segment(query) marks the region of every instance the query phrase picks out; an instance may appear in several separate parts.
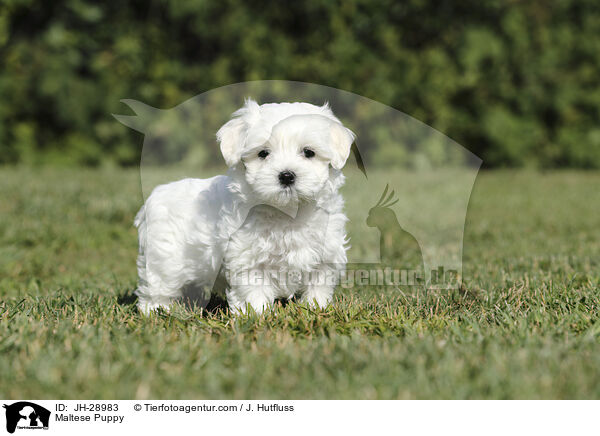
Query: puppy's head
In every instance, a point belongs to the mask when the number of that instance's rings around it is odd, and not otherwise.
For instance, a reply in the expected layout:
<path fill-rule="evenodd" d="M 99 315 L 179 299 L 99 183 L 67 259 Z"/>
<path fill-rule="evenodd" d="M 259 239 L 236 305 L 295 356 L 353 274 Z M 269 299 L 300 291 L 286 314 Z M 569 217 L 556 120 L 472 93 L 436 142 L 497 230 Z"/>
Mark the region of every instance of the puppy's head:
<path fill-rule="evenodd" d="M 354 136 L 333 114 L 327 105 L 319 107 L 306 103 L 285 103 L 260 105 L 249 99 L 243 108 L 234 113 L 233 118 L 217 132 L 221 150 L 228 167 L 243 165 L 245 179 L 259 201 L 276 206 L 283 206 L 293 201 L 314 199 L 323 188 L 330 176 L 330 167 L 339 170 L 343 167 L 349 155 Z"/>

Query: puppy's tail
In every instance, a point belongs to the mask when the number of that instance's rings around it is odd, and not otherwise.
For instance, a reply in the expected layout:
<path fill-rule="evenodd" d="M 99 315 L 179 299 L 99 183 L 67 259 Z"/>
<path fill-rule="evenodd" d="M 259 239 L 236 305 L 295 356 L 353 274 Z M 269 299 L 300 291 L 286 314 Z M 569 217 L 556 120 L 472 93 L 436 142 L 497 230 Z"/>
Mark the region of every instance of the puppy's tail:
<path fill-rule="evenodd" d="M 140 226 L 142 226 L 145 220 L 145 205 L 142 205 L 142 206 L 136 215 L 134 221 L 134 226 L 140 230 Z"/>
<path fill-rule="evenodd" d="M 144 256 L 146 245 L 147 231 L 146 214 L 145 205 L 143 205 L 136 215 L 134 221 L 134 225 L 138 230 L 138 263 L 146 260 L 141 258 L 145 257 Z"/>

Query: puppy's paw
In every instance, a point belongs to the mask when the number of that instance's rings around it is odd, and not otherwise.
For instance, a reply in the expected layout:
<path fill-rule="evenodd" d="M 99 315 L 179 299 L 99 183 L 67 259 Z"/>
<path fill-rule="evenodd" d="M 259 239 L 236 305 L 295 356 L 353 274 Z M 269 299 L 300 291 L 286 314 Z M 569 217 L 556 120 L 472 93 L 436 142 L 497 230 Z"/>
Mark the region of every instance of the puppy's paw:
<path fill-rule="evenodd" d="M 332 302 L 333 296 L 333 288 L 325 286 L 316 286 L 314 287 L 309 287 L 305 293 L 301 296 L 300 302 L 314 308 L 325 308 Z"/>
<path fill-rule="evenodd" d="M 274 302 L 274 300 L 270 299 L 261 293 L 256 293 L 253 295 L 246 295 L 246 298 L 241 298 L 238 292 L 231 290 L 226 293 L 230 311 L 236 315 L 244 315 L 253 311 L 257 314 L 260 315 L 268 309 Z"/>
<path fill-rule="evenodd" d="M 148 316 L 154 312 L 156 312 L 161 309 L 168 313 L 170 310 L 172 301 L 165 299 L 162 301 L 158 301 L 140 296 L 137 305 L 138 309 L 143 315 Z"/>

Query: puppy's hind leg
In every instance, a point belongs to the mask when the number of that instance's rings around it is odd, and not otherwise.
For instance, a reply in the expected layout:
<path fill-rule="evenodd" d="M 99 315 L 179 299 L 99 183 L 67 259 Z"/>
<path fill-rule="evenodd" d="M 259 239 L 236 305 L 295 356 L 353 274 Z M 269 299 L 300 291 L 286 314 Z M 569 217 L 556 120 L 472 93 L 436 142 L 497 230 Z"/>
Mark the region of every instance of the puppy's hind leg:
<path fill-rule="evenodd" d="M 139 278 L 138 287 L 135 292 L 138 298 L 137 306 L 141 313 L 147 315 L 161 307 L 168 311 L 173 302 L 180 298 L 181 293 L 177 287 L 171 288 L 167 286 L 160 280 L 155 272 L 147 269 L 145 262 L 145 257 L 142 252 L 138 258 L 138 270 Z"/>
<path fill-rule="evenodd" d="M 138 273 L 139 278 L 138 287 L 135 292 L 138 298 L 137 306 L 142 313 L 147 315 L 161 307 L 168 310 L 173 302 L 182 296 L 181 289 L 181 283 L 171 277 L 163 271 L 158 271 L 147 263 L 147 256 L 145 250 L 140 250 L 137 261 Z M 162 266 L 168 266 L 169 261 L 165 260 Z M 170 278 L 171 280 L 164 280 Z"/>
<path fill-rule="evenodd" d="M 139 233 L 139 248 L 137 262 L 137 267 L 139 280 L 138 287 L 135 293 L 138 297 L 138 309 L 146 315 L 162 307 L 168 310 L 172 303 L 182 296 L 182 286 L 193 278 L 190 268 L 186 268 L 184 236 L 177 225 L 173 225 L 169 217 L 169 209 L 159 203 L 153 202 L 151 197 L 140 210 L 137 215 L 134 223 Z"/>

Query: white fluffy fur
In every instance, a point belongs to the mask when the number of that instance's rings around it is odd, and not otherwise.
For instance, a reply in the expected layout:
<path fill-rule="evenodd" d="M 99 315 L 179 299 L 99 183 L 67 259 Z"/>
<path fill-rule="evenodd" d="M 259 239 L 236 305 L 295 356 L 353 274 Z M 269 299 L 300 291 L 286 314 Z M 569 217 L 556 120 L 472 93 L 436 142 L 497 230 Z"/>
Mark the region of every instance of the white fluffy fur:
<path fill-rule="evenodd" d="M 274 272 L 297 271 L 305 273 L 339 272 L 346 264 L 346 238 L 342 196 L 337 192 L 344 180 L 341 170 L 349 154 L 354 135 L 334 115 L 327 105 L 320 107 L 305 103 L 258 104 L 250 99 L 217 133 L 222 153 L 229 169 L 226 175 L 205 179 L 187 179 L 156 187 L 136 217 L 135 224 L 139 229 L 138 286 L 139 308 L 146 313 L 159 307 L 167 307 L 181 297 L 199 298 L 216 283 L 221 283 L 231 309 L 243 313 L 248 305 L 260 313 L 278 298 L 289 298 L 299 293 L 302 301 L 324 306 L 331 301 L 335 284 L 318 281 L 303 284 L 290 280 L 284 280 Z M 278 177 L 281 171 L 292 171 L 297 176 L 294 184 L 287 187 L 281 184 Z M 316 153 L 313 158 L 307 158 L 303 151 L 307 146 Z M 259 272 L 251 283 L 242 279 L 254 271 Z M 269 155 L 263 159 L 257 155 L 262 150 L 269 150 Z"/>

